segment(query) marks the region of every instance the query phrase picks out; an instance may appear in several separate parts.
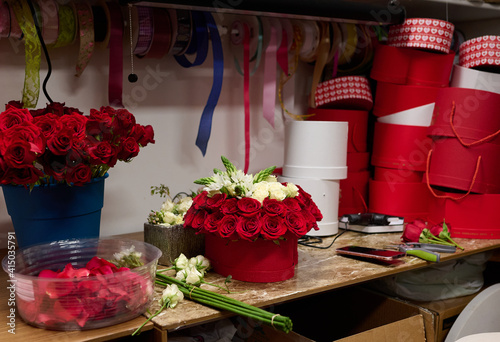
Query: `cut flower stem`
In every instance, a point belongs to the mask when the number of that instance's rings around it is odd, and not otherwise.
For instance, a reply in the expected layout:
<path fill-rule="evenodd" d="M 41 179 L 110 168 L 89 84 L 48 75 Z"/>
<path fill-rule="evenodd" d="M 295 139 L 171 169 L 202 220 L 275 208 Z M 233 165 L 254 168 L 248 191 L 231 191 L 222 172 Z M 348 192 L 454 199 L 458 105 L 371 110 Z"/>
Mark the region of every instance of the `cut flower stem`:
<path fill-rule="evenodd" d="M 239 315 L 254 319 L 272 326 L 286 333 L 290 332 L 292 329 L 292 322 L 290 318 L 276 314 L 267 311 L 226 296 L 218 293 L 203 289 L 193 285 L 187 284 L 176 279 L 157 272 L 156 275 L 156 283 L 159 285 L 166 286 L 172 284 L 176 284 L 186 297 L 192 300 L 215 308 L 229 311 Z"/>

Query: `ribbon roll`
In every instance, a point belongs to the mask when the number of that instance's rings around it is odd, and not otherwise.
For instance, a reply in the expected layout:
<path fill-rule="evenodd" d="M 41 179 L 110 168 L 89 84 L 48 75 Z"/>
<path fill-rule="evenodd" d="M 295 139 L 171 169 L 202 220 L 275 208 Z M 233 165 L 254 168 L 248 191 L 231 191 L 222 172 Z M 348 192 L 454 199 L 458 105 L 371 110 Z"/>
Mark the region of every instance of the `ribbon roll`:
<path fill-rule="evenodd" d="M 14 5 L 9 5 L 10 16 L 10 37 L 18 39 L 22 39 L 23 37 L 23 33 L 17 18 L 17 16 L 14 10 Z"/>
<path fill-rule="evenodd" d="M 315 60 L 316 54 L 320 39 L 320 31 L 319 27 L 317 23 L 312 21 L 302 21 L 298 24 L 302 31 L 302 35 L 303 43 L 301 51 L 299 56 L 302 61 L 307 62 L 312 62 Z"/>
<path fill-rule="evenodd" d="M 461 44 L 459 50 L 459 64 L 464 67 L 469 68 L 481 68 L 485 70 L 491 69 L 497 71 L 500 69 L 500 36 L 492 36 L 482 36 L 468 40 Z"/>
<path fill-rule="evenodd" d="M 36 107 L 38 100 L 40 88 L 40 77 L 39 73 L 40 69 L 41 53 L 41 48 L 40 41 L 37 35 L 36 29 L 29 6 L 25 0 L 21 0 L 10 3 L 13 9 L 18 22 L 23 34 L 25 41 L 25 60 L 26 64 L 25 69 L 25 75 L 22 100 L 24 108 L 31 108 Z"/>
<path fill-rule="evenodd" d="M 94 35 L 94 28 L 92 10 L 89 4 L 82 2 L 78 2 L 74 4 L 78 20 L 80 42 L 79 55 L 76 67 L 76 72 L 75 76 L 79 77 L 81 75 L 88 64 L 92 55 L 95 46 Z"/>
<path fill-rule="evenodd" d="M 284 74 L 288 75 L 289 72 L 288 67 L 288 50 L 290 45 L 291 47 L 290 41 L 292 37 L 286 27 L 289 23 L 289 21 L 285 19 L 281 20 L 280 19 L 281 37 L 281 42 L 277 51 L 277 60 Z"/>
<path fill-rule="evenodd" d="M 169 13 L 166 9 L 156 8 L 153 12 L 154 29 L 153 36 L 150 48 L 145 58 L 153 58 L 160 59 L 168 53 L 170 49 L 172 42 L 172 25 Z"/>
<path fill-rule="evenodd" d="M 309 106 L 315 109 L 316 105 L 315 97 L 317 88 L 321 78 L 321 76 L 326 65 L 328 57 L 330 50 L 330 24 L 321 21 L 321 35 L 320 40 L 317 51 L 317 55 L 315 64 L 313 74 L 310 93 L 309 98 Z"/>
<path fill-rule="evenodd" d="M 191 39 L 191 43 L 186 50 L 185 54 L 178 55 L 174 56 L 174 57 L 179 64 L 184 67 L 187 68 L 200 65 L 204 62 L 207 56 L 208 52 L 208 42 L 209 40 L 208 29 L 204 13 L 195 11 L 191 12 L 193 23 L 192 28 L 192 32 L 190 33 Z M 190 62 L 186 56 L 188 54 L 193 54 L 196 53 L 195 61 Z"/>
<path fill-rule="evenodd" d="M 136 44 L 133 53 L 139 57 L 145 56 L 149 50 L 151 45 L 153 34 L 153 11 L 151 8 L 142 6 L 137 6 L 138 26 L 138 35 Z"/>
<path fill-rule="evenodd" d="M 198 146 L 202 152 L 203 156 L 205 155 L 209 139 L 211 134 L 211 130 L 213 113 L 218 101 L 222 87 L 224 66 L 223 59 L 223 49 L 217 26 L 211 14 L 207 12 L 203 13 L 212 42 L 213 60 L 213 82 L 211 91 L 205 107 L 201 116 L 198 133 L 196 141 L 196 146 Z"/>
<path fill-rule="evenodd" d="M 60 28 L 58 37 L 53 47 L 59 47 L 66 46 L 70 44 L 75 40 L 76 34 L 76 19 L 74 11 L 72 6 L 66 5 L 58 5 L 59 28 Z"/>
<path fill-rule="evenodd" d="M 44 40 L 45 44 L 50 45 L 54 44 L 57 40 L 59 33 L 59 27 L 58 4 L 53 0 L 37 0 L 38 5 L 41 13 L 42 19 L 42 36 Z"/>
<path fill-rule="evenodd" d="M 9 6 L 7 2 L 3 1 L 0 4 L 0 38 L 6 38 L 10 37 L 11 27 L 11 18 Z"/>
<path fill-rule="evenodd" d="M 109 40 L 109 63 L 108 100 L 109 104 L 114 107 L 123 107 L 122 101 L 123 79 L 123 15 L 120 6 L 115 3 L 109 2 L 106 4 L 109 15 L 109 31 L 110 35 Z"/>
<path fill-rule="evenodd" d="M 344 23 L 340 24 L 343 33 L 345 31 L 346 39 L 341 46 L 338 64 L 340 65 L 350 63 L 355 53 L 358 42 L 358 35 L 357 26 L 354 24 L 349 24 Z"/>
<path fill-rule="evenodd" d="M 175 26 L 175 35 L 173 41 L 172 52 L 174 56 L 178 56 L 184 54 L 190 45 L 192 28 L 192 19 L 190 11 L 182 10 L 173 10 L 169 13 L 175 12 L 175 16 L 172 17 L 173 21 L 173 26 Z"/>
<path fill-rule="evenodd" d="M 281 27 L 280 22 L 276 19 L 271 19 L 263 18 L 264 28 L 264 36 L 270 38 L 265 48 L 264 67 L 263 103 L 263 116 L 274 129 L 276 89 L 276 73 L 277 67 L 276 67 L 278 47 L 281 43 Z"/>
<path fill-rule="evenodd" d="M 253 76 L 257 70 L 260 64 L 262 54 L 263 42 L 263 26 L 260 18 L 256 17 L 250 17 L 244 22 L 249 28 L 250 36 L 249 49 L 250 53 L 254 52 L 252 56 L 249 59 L 250 62 L 254 62 L 253 68 L 250 72 L 250 76 Z M 241 39 L 242 32 L 243 28 L 240 21 L 234 21 L 232 27 L 233 25 L 231 40 L 237 41 Z M 238 55 L 240 55 L 239 51 L 233 51 L 235 55 L 234 58 L 235 67 L 237 71 L 240 75 L 244 74 L 240 66 Z M 235 45 L 240 45 L 238 44 L 232 44 Z"/>

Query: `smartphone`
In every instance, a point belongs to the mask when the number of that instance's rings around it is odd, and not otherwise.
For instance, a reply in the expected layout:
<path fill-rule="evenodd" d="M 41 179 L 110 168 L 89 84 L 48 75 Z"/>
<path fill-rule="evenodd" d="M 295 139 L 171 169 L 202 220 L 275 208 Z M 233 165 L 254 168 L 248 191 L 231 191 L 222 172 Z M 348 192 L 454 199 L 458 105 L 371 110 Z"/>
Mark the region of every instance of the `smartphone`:
<path fill-rule="evenodd" d="M 357 257 L 362 258 L 372 259 L 389 262 L 393 261 L 395 259 L 405 256 L 404 252 L 388 250 L 357 246 L 345 246 L 347 247 L 337 248 L 336 251 L 338 254 Z"/>

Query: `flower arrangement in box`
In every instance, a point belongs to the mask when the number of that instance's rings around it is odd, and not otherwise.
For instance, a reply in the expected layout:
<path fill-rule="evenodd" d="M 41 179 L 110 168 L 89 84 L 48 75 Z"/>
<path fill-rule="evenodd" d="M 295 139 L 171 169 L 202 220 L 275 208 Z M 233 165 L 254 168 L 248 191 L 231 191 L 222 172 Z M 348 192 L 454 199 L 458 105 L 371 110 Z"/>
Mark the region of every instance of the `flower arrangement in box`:
<path fill-rule="evenodd" d="M 138 155 L 140 148 L 154 142 L 154 132 L 152 127 L 137 124 L 134 115 L 125 109 L 115 109 L 108 106 L 90 110 L 90 115 L 85 115 L 76 108 L 67 107 L 62 103 L 52 102 L 42 109 L 34 110 L 23 109 L 20 102 L 12 101 L 7 104 L 4 112 L 0 113 L 0 184 L 16 184 L 30 187 L 52 183 L 65 183 L 78 186 L 88 183 L 91 179 L 101 177 L 119 161 L 129 162 Z"/>
<path fill-rule="evenodd" d="M 199 179 L 194 182 L 205 186 L 202 192 L 193 199 L 193 204 L 185 216 L 185 226 L 205 235 L 205 255 L 212 261 L 215 271 L 223 275 L 232 275 L 234 279 L 253 281 L 279 281 L 293 276 L 293 269 L 297 261 L 297 239 L 305 235 L 312 229 L 318 229 L 317 222 L 322 219 L 322 214 L 308 193 L 299 186 L 292 183 L 279 183 L 273 173 L 275 167 L 270 167 L 259 172 L 254 176 L 238 170 L 227 158 L 221 157 L 226 171 L 215 169 L 213 176 Z M 275 252 L 281 253 L 285 252 L 287 256 L 270 256 Z M 250 257 L 250 252 L 257 253 L 256 258 Z M 276 269 L 265 270 L 270 266 Z M 240 268 L 235 262 L 242 263 Z M 288 257 L 292 258 L 291 262 L 287 261 Z"/>

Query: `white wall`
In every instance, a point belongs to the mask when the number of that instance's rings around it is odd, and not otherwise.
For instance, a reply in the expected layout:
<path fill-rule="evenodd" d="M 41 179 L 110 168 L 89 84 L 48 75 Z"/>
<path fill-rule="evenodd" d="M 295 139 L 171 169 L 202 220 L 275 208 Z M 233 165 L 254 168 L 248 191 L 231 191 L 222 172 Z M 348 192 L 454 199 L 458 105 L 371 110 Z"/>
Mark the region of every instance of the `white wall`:
<path fill-rule="evenodd" d="M 211 175 L 214 167 L 221 168 L 220 155 L 227 156 L 241 170 L 244 165 L 244 136 L 243 77 L 235 72 L 228 36 L 223 36 L 225 64 L 223 88 L 219 103 L 215 110 L 211 137 L 205 158 L 195 144 L 199 120 L 210 91 L 212 82 L 212 66 L 211 57 L 201 66 L 188 69 L 181 68 L 171 55 L 160 60 L 134 58 L 135 71 L 140 80 L 134 84 L 127 83 L 126 78 L 130 71 L 130 62 L 128 40 L 124 37 L 124 85 L 123 96 L 130 99 L 128 108 L 136 117 L 138 123 L 154 126 L 156 143 L 148 146 L 129 164 L 120 163 L 110 171 L 110 176 L 106 181 L 104 207 L 102 211 L 101 236 L 141 231 L 150 211 L 159 209 L 162 201 L 159 196 L 150 196 L 150 186 L 164 184 L 170 187 L 172 193 L 196 189 L 195 179 Z M 49 50 L 53 67 L 52 75 L 48 83 L 48 92 L 53 101 L 64 102 L 87 113 L 92 109 L 107 104 L 108 62 L 108 50 L 97 47 L 88 66 L 80 78 L 73 76 L 78 53 L 78 42 L 72 46 Z M 251 79 L 251 139 L 250 174 L 272 165 L 283 166 L 283 151 L 284 119 L 278 102 L 276 108 L 276 126 L 274 130 L 261 115 L 263 64 Z M 24 82 L 24 45 L 11 39 L 0 38 L 0 106 L 11 100 L 20 100 Z M 302 82 L 295 82 L 297 94 L 303 94 L 294 100 L 285 89 L 288 109 L 300 113 L 304 108 L 308 77 L 296 77 Z M 13 230 L 2 195 L 0 201 L 0 248 L 5 247 L 5 236 Z M 146 90 L 143 83 L 148 71 L 157 70 L 155 77 L 157 84 L 152 90 Z M 42 107 L 48 102 L 41 91 L 37 108 Z M 41 83 L 46 74 L 46 63 L 42 57 Z M 302 66 L 301 74 L 309 76 L 310 66 Z M 151 77 L 149 85 L 153 84 Z"/>

